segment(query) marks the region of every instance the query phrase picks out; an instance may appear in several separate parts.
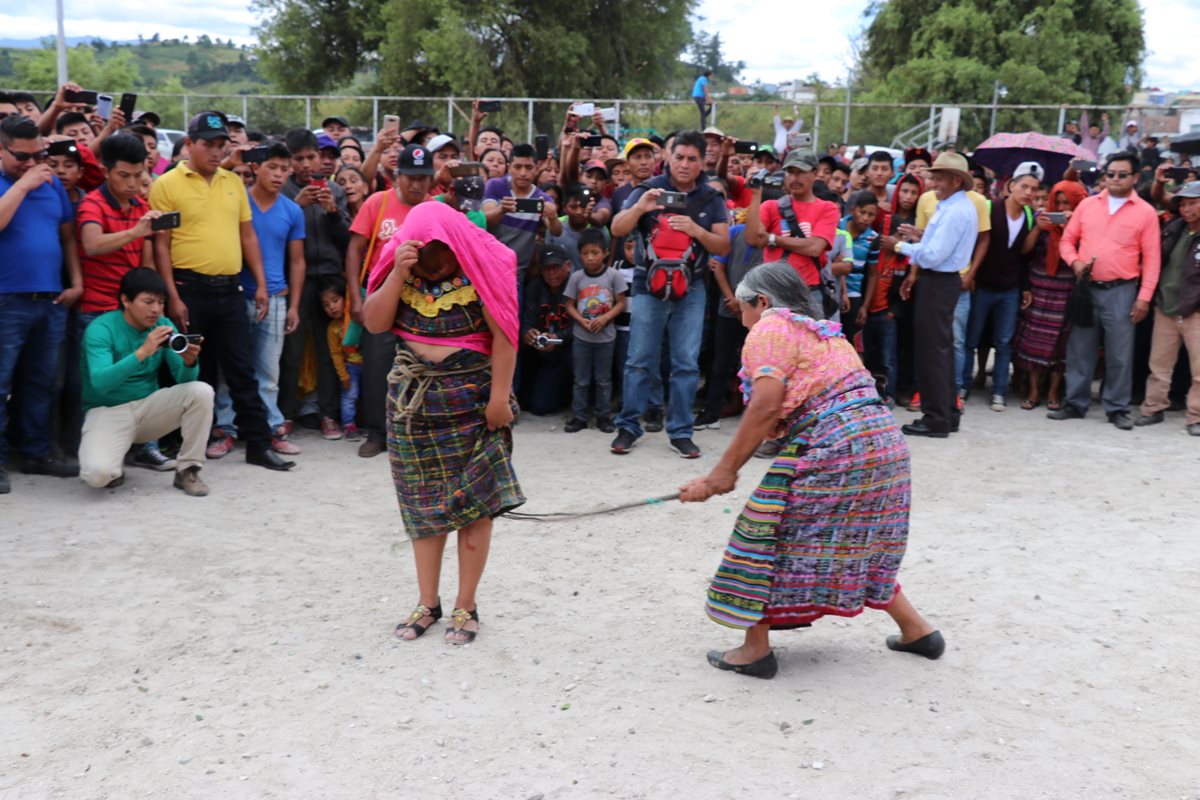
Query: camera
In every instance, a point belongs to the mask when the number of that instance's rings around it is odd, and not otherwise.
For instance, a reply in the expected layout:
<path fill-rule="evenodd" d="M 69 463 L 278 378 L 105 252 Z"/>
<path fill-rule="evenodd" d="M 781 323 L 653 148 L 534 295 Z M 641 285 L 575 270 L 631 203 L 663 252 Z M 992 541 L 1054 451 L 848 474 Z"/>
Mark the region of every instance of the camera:
<path fill-rule="evenodd" d="M 769 173 L 767 169 L 764 168 L 757 171 L 750 175 L 746 186 L 751 189 L 759 189 L 763 187 Z"/>
<path fill-rule="evenodd" d="M 163 343 L 161 347 L 168 348 L 173 351 L 180 354 L 184 353 L 191 344 L 199 344 L 202 338 L 200 335 L 190 334 L 184 334 L 176 332 L 171 334 Z"/>
<path fill-rule="evenodd" d="M 551 345 L 559 345 L 563 343 L 563 339 L 542 333 L 537 335 L 535 338 L 535 346 L 538 348 L 544 348 Z"/>

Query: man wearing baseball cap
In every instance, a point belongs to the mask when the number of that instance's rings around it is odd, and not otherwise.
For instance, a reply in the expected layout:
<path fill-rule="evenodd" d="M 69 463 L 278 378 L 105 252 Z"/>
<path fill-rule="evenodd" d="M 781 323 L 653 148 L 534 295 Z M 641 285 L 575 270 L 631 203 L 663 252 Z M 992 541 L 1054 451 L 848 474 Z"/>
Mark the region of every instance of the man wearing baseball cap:
<path fill-rule="evenodd" d="M 324 133 L 336 142 L 347 136 L 351 136 L 351 127 L 346 117 L 340 115 L 336 115 L 325 118 L 321 124 Z"/>
<path fill-rule="evenodd" d="M 399 154 L 394 185 L 391 189 L 372 194 L 362 206 L 350 227 L 351 236 L 345 259 L 345 275 L 350 297 L 350 312 L 353 319 L 360 322 L 363 304 L 361 289 L 388 241 L 398 232 L 411 209 L 428 198 L 434 174 L 434 157 L 426 146 L 419 144 L 408 144 Z M 386 450 L 386 412 L 387 378 L 395 356 L 395 337 L 389 330 L 379 334 L 363 333 L 360 348 L 363 361 L 359 414 L 365 439 L 358 449 L 358 455 L 365 458 L 376 456 Z M 371 252 L 371 264 L 364 259 Z"/>
<path fill-rule="evenodd" d="M 631 179 L 628 183 L 617 188 L 610 199 L 611 207 L 615 209 L 622 209 L 625 202 L 634 189 L 652 177 L 654 172 L 656 145 L 647 138 L 634 138 L 627 142 L 623 151 L 623 155 L 629 167 Z"/>
<path fill-rule="evenodd" d="M 1033 209 L 1034 194 L 1042 184 L 1045 172 L 1038 162 L 1024 162 L 1015 169 L 1007 185 L 1007 196 L 1003 202 L 992 202 L 990 212 L 991 226 L 986 254 L 982 261 L 972 265 L 964 280 L 966 290 L 973 293 L 960 384 L 963 388 L 971 385 L 976 350 L 980 345 L 988 318 L 992 320 L 994 357 L 991 409 L 997 412 L 1005 411 L 1011 363 L 1011 348 L 1020 309 L 1032 303 L 1032 295 L 1029 291 L 1029 257 L 1044 227 L 1035 224 Z"/>
<path fill-rule="evenodd" d="M 946 439 L 957 426 L 954 332 L 954 313 L 963 289 L 962 270 L 971 265 L 978 235 L 979 219 L 974 203 L 966 194 L 974 182 L 966 158 L 955 153 L 942 153 L 929 170 L 929 181 L 939 204 L 919 242 L 898 241 L 894 247 L 896 253 L 908 257 L 916 269 L 911 269 L 900 289 L 901 297 L 906 301 L 915 291 L 914 326 L 914 356 L 917 384 L 922 400 L 923 418 L 901 427 L 904 434 Z"/>
<path fill-rule="evenodd" d="M 258 241 L 254 230 L 248 196 L 239 176 L 219 167 L 230 140 L 226 117 L 218 111 L 204 111 L 191 118 L 186 135 L 190 157 L 153 183 L 149 200 L 152 210 L 180 215 L 180 227 L 159 231 L 154 238 L 155 263 L 167 287 L 167 313 L 180 332 L 202 335 L 205 342 L 205 357 L 201 359 L 201 379 L 215 387 L 219 384 L 218 367 L 228 386 L 242 439 L 247 444 L 246 461 L 273 470 L 290 470 L 295 462 L 283 460 L 272 448 L 272 434 L 258 388 L 253 361 L 253 340 L 240 281 L 244 263 L 257 284 L 253 300 L 258 321 L 264 318 L 268 309 L 268 293 Z"/>
<path fill-rule="evenodd" d="M 786 195 L 777 200 L 762 201 L 762 187 L 752 188 L 752 196 L 746 223 L 746 243 L 752 247 L 764 247 L 763 263 L 787 260 L 808 287 L 816 310 L 825 307 L 820 273 L 826 262 L 826 254 L 835 239 L 839 218 L 838 205 L 819 199 L 813 194 L 816 160 L 813 154 L 792 150 L 783 162 L 783 189 Z"/>
<path fill-rule="evenodd" d="M 1170 404 L 1168 394 L 1181 343 L 1187 349 L 1192 380 L 1187 397 L 1186 430 L 1191 435 L 1200 437 L 1200 180 L 1186 184 L 1172 197 L 1171 208 L 1179 216 L 1163 229 L 1162 266 L 1155 296 L 1154 324 L 1149 364 L 1150 374 L 1137 426 L 1161 423 Z"/>

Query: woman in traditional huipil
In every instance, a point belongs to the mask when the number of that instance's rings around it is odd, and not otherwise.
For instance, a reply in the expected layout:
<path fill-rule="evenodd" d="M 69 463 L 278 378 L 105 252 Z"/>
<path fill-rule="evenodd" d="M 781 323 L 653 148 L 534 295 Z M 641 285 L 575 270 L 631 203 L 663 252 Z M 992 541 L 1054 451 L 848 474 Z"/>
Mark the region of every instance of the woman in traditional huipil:
<path fill-rule="evenodd" d="M 887 638 L 887 647 L 936 659 L 944 652 L 943 637 L 915 610 L 895 580 L 907 543 L 910 491 L 908 444 L 875 389 L 875 382 L 835 323 L 814 319 L 807 288 L 787 263 L 772 263 L 753 268 L 736 289 L 743 323 L 749 330 L 743 350 L 742 388 L 748 402 L 739 430 L 715 469 L 681 488 L 681 501 L 694 502 L 733 490 L 739 471 L 764 439 L 783 437 L 786 443 L 742 511 L 708 593 L 707 614 L 717 623 L 745 630 L 745 642 L 735 649 L 708 653 L 712 666 L 762 678 L 774 677 L 778 664 L 769 642 L 769 631 L 805 627 L 824 615 L 855 616 L 866 607 L 886 610 L 898 624 L 901 634 Z"/>
<path fill-rule="evenodd" d="M 480 626 L 474 598 L 487 559 L 494 518 L 525 502 L 511 463 L 512 444 L 511 423 L 517 408 L 511 394 L 519 332 L 516 287 L 516 260 L 512 251 L 451 207 L 435 201 L 415 205 L 379 257 L 370 276 L 363 315 L 365 328 L 374 333 L 391 330 L 399 336 L 394 366 L 388 378 L 388 451 L 405 531 L 412 540 L 420 597 L 418 606 L 394 633 L 405 641 L 419 637 L 442 616 L 439 589 L 442 558 L 449 532 L 458 531 L 459 587 L 445 639 L 454 645 L 474 641 Z"/>

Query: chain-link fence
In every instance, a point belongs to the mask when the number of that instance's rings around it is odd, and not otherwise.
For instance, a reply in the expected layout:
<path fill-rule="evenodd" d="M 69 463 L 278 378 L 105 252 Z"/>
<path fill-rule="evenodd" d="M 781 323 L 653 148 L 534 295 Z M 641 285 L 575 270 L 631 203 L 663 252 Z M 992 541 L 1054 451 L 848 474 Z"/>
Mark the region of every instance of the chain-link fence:
<path fill-rule="evenodd" d="M 1065 123 L 1078 118 L 1079 110 L 1047 105 L 967 104 L 957 106 L 842 102 L 782 103 L 778 101 L 721 100 L 714 104 L 707 121 L 730 135 L 769 144 L 775 140 L 772 118 L 780 107 L 795 108 L 803 130 L 813 134 L 815 148 L 822 152 L 830 143 L 891 147 L 943 145 L 952 140 L 961 149 L 970 149 L 996 131 L 1062 132 Z M 402 128 L 415 120 L 464 137 L 471 123 L 472 98 L 434 97 L 168 94 L 140 93 L 138 108 L 158 112 L 165 128 L 185 129 L 188 118 L 199 111 L 213 109 L 243 117 L 251 128 L 274 136 L 296 126 L 318 129 L 325 117 L 344 116 L 364 141 L 370 142 L 388 114 L 400 116 Z M 621 140 L 700 127 L 700 114 L 694 102 L 687 100 L 611 99 L 594 101 L 596 108 L 609 112 L 608 129 Z M 502 98 L 500 110 L 489 113 L 484 124 L 499 127 L 516 142 L 531 141 L 536 134 L 545 133 L 556 139 L 568 108 L 576 101 L 569 98 Z M 1122 123 L 1131 115 L 1140 121 L 1142 133 L 1171 130 L 1171 111 L 1161 106 L 1109 107 L 1112 138 L 1121 136 Z M 1101 108 L 1090 121 L 1100 125 Z M 957 118 L 957 126 L 946 127 L 947 120 Z"/>

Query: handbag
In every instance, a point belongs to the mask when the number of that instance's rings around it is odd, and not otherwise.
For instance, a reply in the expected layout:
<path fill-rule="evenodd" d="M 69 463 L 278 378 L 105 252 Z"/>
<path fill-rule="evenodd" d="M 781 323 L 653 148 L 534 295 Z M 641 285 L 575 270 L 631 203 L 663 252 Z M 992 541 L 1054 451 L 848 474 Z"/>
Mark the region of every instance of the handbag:
<path fill-rule="evenodd" d="M 1066 319 L 1073 326 L 1084 328 L 1092 328 L 1095 323 L 1094 303 L 1091 291 L 1091 268 L 1087 267 L 1077 281 L 1068 298 L 1066 309 Z"/>

